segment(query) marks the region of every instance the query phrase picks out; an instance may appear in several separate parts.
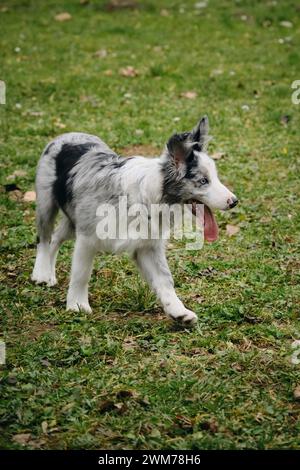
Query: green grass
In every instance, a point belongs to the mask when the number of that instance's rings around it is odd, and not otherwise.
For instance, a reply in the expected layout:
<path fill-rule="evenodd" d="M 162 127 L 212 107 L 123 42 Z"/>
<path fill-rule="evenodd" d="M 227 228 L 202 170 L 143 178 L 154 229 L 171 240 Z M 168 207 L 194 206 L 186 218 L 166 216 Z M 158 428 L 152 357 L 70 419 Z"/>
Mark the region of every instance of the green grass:
<path fill-rule="evenodd" d="M 160 150 L 173 131 L 190 129 L 202 114 L 208 113 L 214 138 L 209 150 L 226 152 L 218 164 L 221 177 L 238 195 L 242 203 L 231 213 L 217 214 L 221 230 L 220 241 L 195 252 L 184 251 L 179 244 L 167 252 L 179 296 L 199 315 L 199 330 L 187 331 L 176 329 L 166 318 L 127 257 L 98 256 L 90 288 L 92 315 L 65 312 L 65 300 L 70 266 L 71 244 L 64 246 L 58 260 L 58 286 L 52 289 L 33 285 L 30 281 L 35 252 L 34 204 L 12 199 L 10 193 L 1 192 L 1 324 L 1 337 L 7 344 L 7 363 L 0 370 L 0 447 L 19 448 L 13 436 L 30 433 L 25 448 L 148 449 L 259 449 L 300 447 L 299 405 L 292 393 L 300 381 L 300 366 L 291 364 L 292 342 L 299 337 L 299 250 L 300 246 L 299 159 L 300 106 L 291 104 L 291 83 L 300 77 L 300 23 L 298 2 L 290 0 L 274 2 L 209 0 L 207 7 L 196 11 L 193 1 L 144 1 L 139 9 L 107 11 L 104 2 L 91 0 L 85 6 L 76 1 L 9 0 L 0 8 L 1 78 L 7 85 L 7 105 L 0 105 L 1 184 L 16 183 L 22 191 L 33 190 L 36 163 L 44 145 L 57 134 L 73 130 L 95 133 L 121 152 L 127 146 L 142 145 Z M 118 71 L 129 64 L 139 71 L 138 77 L 125 78 Z M 225 232 L 226 223 L 240 226 L 239 234 L 229 239 Z M 73 19 L 61 23 L 54 20 L 55 14 L 68 11 Z M 180 95 L 188 90 L 198 92 L 194 101 Z M 107 56 L 101 59 L 93 54 L 100 49 L 107 49 Z M 26 170 L 26 175 L 9 178 L 15 170 Z M 291 29 L 281 26 L 280 21 L 292 21 Z M 287 125 L 280 123 L 283 115 L 290 116 Z M 160 9 L 167 9 L 169 16 L 161 16 Z"/>

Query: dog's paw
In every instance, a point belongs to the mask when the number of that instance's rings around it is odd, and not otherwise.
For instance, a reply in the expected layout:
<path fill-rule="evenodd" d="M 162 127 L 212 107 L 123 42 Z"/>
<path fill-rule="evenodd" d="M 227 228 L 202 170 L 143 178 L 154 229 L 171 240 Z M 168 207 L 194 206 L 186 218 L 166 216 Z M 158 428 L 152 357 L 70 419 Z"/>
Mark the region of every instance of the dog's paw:
<path fill-rule="evenodd" d="M 69 310 L 77 312 L 83 311 L 87 313 L 91 313 L 92 311 L 91 307 L 90 307 L 89 303 L 83 302 L 79 302 L 71 301 L 73 302 L 68 302 L 67 305 L 66 309 Z"/>
<path fill-rule="evenodd" d="M 37 273 L 33 272 L 31 278 L 31 280 L 37 284 L 41 284 L 43 283 L 48 284 L 46 285 L 50 287 L 57 284 L 56 276 L 48 273 Z"/>
<path fill-rule="evenodd" d="M 192 327 L 196 326 L 198 319 L 197 315 L 192 311 L 187 309 L 184 309 L 184 310 L 176 315 L 176 316 L 172 314 L 170 316 L 173 320 L 183 325 L 183 326 Z"/>

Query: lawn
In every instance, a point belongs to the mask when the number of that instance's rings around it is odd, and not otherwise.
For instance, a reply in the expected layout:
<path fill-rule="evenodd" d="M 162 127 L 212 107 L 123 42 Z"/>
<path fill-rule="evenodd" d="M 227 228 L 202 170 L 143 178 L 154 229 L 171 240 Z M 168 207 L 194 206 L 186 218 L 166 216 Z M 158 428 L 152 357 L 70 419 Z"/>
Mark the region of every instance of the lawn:
<path fill-rule="evenodd" d="M 7 360 L 0 368 L 0 447 L 35 449 L 273 449 L 300 448 L 299 394 L 300 366 L 291 361 L 293 342 L 299 338 L 299 251 L 300 247 L 299 152 L 300 106 L 291 102 L 291 83 L 300 78 L 300 9 L 297 1 L 208 0 L 206 6 L 191 0 L 140 1 L 134 8 L 107 8 L 115 2 L 67 0 L 61 1 L 5 0 L 0 7 L 1 68 L 0 79 L 6 82 L 6 105 L 0 105 L 1 133 L 1 339 L 6 342 Z M 199 329 L 181 330 L 164 317 L 159 305 L 127 256 L 98 255 L 90 287 L 92 314 L 65 312 L 72 243 L 65 244 L 58 258 L 58 285 L 53 288 L 33 285 L 30 280 L 35 254 L 35 202 L 24 201 L 24 193 L 34 189 L 35 168 L 42 149 L 57 134 L 75 130 L 97 134 L 121 154 L 159 155 L 172 132 L 189 130 L 205 112 L 209 116 L 213 138 L 209 151 L 222 157 L 217 163 L 222 180 L 239 196 L 240 204 L 231 213 L 217 213 L 221 233 L 218 241 L 198 251 L 185 251 L 181 242 L 171 241 L 168 257 L 179 297 L 199 316 Z M 229 237 L 227 224 L 234 225 L 236 233 Z M 54 17 L 66 12 L 70 17 Z"/>

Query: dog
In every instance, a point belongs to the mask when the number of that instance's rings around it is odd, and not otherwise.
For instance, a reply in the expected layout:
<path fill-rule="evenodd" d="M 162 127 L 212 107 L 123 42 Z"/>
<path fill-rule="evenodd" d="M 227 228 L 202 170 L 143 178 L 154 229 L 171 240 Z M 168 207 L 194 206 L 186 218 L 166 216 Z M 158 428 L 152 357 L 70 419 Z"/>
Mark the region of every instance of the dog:
<path fill-rule="evenodd" d="M 125 251 L 130 254 L 144 277 L 158 298 L 167 316 L 186 325 L 196 325 L 197 317 L 194 312 L 186 308 L 176 294 L 172 277 L 165 254 L 166 241 L 162 237 L 157 239 L 121 238 L 102 239 L 97 236 L 97 207 L 105 202 L 116 206 L 119 196 L 127 196 L 129 204 L 140 203 L 148 207 L 152 204 L 192 204 L 192 210 L 195 214 L 195 204 L 204 204 L 204 238 L 212 243 L 218 236 L 218 228 L 212 209 L 226 210 L 235 207 L 238 202 L 237 197 L 220 182 L 214 161 L 207 154 L 209 123 L 205 115 L 191 131 L 172 135 L 160 157 L 150 159 L 139 156 L 125 158 L 118 155 L 96 136 L 78 132 L 64 134 L 51 141 L 44 150 L 38 164 L 36 179 L 37 206 L 36 211 L 37 233 L 37 254 L 32 276 L 33 281 L 51 286 L 56 284 L 55 266 L 57 254 L 60 246 L 66 240 L 76 238 L 72 262 L 71 277 L 67 295 L 67 310 L 91 312 L 88 297 L 88 284 L 92 270 L 93 260 L 97 252 L 101 251 L 118 253 Z M 55 219 L 60 209 L 62 216 L 57 228 L 54 230 Z"/>

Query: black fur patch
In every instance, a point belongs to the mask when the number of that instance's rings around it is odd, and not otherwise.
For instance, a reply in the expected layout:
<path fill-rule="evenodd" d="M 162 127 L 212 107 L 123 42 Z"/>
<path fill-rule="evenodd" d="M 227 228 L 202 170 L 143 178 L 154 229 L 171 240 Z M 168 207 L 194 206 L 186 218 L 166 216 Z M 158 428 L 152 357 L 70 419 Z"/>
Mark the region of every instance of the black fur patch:
<path fill-rule="evenodd" d="M 182 196 L 184 188 L 184 184 L 183 180 L 179 180 L 175 177 L 174 172 L 174 164 L 170 161 L 165 161 L 162 167 L 163 178 L 162 197 L 162 202 L 169 204 L 182 203 Z"/>
<path fill-rule="evenodd" d="M 53 146 L 54 146 L 54 142 L 53 142 L 49 144 L 48 145 L 45 150 L 44 153 L 44 155 L 47 155 L 50 151 Z"/>
<path fill-rule="evenodd" d="M 111 163 L 110 163 L 109 167 L 113 169 L 118 169 L 124 166 L 128 161 L 132 159 L 132 157 L 128 157 L 123 160 L 119 159 Z"/>
<path fill-rule="evenodd" d="M 69 174 L 71 170 L 78 162 L 82 156 L 88 152 L 91 148 L 95 146 L 95 143 L 76 144 L 74 145 L 65 143 L 62 147 L 60 151 L 56 157 L 56 179 L 54 183 L 53 188 L 54 196 L 60 207 L 63 208 L 66 204 L 72 200 L 72 180 Z"/>
<path fill-rule="evenodd" d="M 193 151 L 191 151 L 186 160 L 186 171 L 185 178 L 190 179 L 191 179 L 195 176 L 195 172 L 193 170 L 197 168 L 198 167 L 198 163 L 197 159 L 194 154 Z"/>

